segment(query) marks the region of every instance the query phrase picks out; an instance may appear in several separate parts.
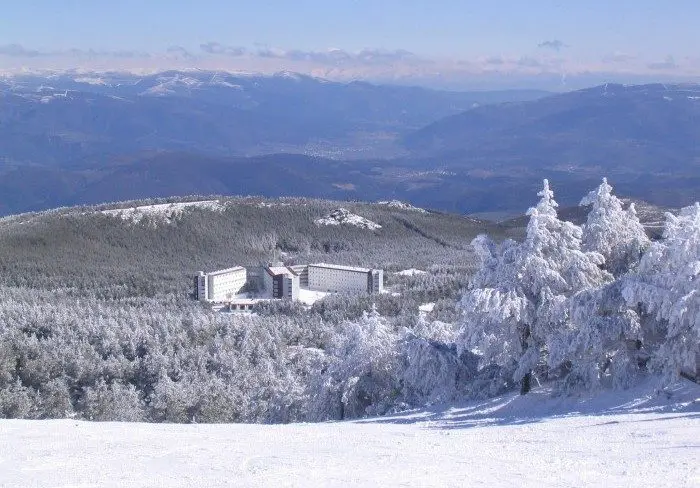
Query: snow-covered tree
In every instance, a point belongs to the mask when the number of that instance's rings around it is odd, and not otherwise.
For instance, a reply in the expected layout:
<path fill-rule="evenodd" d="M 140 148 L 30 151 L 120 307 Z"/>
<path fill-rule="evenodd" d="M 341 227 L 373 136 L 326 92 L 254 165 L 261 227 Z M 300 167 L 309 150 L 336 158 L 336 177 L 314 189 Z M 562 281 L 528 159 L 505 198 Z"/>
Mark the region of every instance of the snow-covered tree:
<path fill-rule="evenodd" d="M 566 332 L 557 337 L 558 346 L 552 349 L 562 355 L 553 362 L 568 362 L 569 371 L 565 384 L 566 390 L 595 388 L 607 377 L 616 388 L 628 386 L 637 369 L 637 347 L 640 336 L 639 316 L 628 307 L 622 296 L 622 286 L 620 280 L 597 287 L 581 290 L 567 300 L 567 305 L 570 322 Z M 619 277 L 636 266 L 644 250 L 649 246 L 650 242 L 632 204 L 627 210 L 623 209 L 622 202 L 612 194 L 612 188 L 604 178 L 602 184 L 582 199 L 581 205 L 591 205 L 587 221 L 583 227 L 582 246 L 583 251 L 598 252 L 606 259 L 603 268 Z"/>
<path fill-rule="evenodd" d="M 103 380 L 99 380 L 94 387 L 87 387 L 85 395 L 85 400 L 86 406 L 85 411 L 86 417 L 92 420 L 103 421 L 123 421 L 130 422 L 143 421 L 145 417 L 145 408 L 143 403 L 133 385 L 125 385 L 115 382 L 109 385 Z"/>
<path fill-rule="evenodd" d="M 604 177 L 600 186 L 581 200 L 580 205 L 591 205 L 586 224 L 583 226 L 582 247 L 583 251 L 593 251 L 602 254 L 605 258 L 605 269 L 618 276 L 624 273 L 637 264 L 644 250 L 648 247 L 650 242 L 642 225 L 639 220 L 633 203 L 625 211 L 620 200 L 612 194 L 612 188 Z"/>
<path fill-rule="evenodd" d="M 641 259 L 637 272 L 629 277 L 625 282 L 623 293 L 628 304 L 647 314 L 651 324 L 644 328 L 645 342 L 660 339 L 659 347 L 654 356 L 654 362 L 670 381 L 684 370 L 696 371 L 700 349 L 700 203 L 681 209 L 678 216 L 667 213 L 663 241 L 654 242 Z"/>
<path fill-rule="evenodd" d="M 498 246 L 485 237 L 474 239 L 473 244 L 482 263 L 461 303 L 463 313 L 461 347 L 479 351 L 484 365 L 493 364 L 514 369 L 514 379 L 521 382 L 521 394 L 530 391 L 531 373 L 549 350 L 554 359 L 562 356 L 550 348 L 560 345 L 556 338 L 566 329 L 568 318 L 566 299 L 581 290 L 597 287 L 612 280 L 611 275 L 599 267 L 605 262 L 603 256 L 595 252 L 581 251 L 581 227 L 558 219 L 556 210 L 557 204 L 548 183 L 545 179 L 543 189 L 538 194 L 541 198 L 537 206 L 529 210 L 530 219 L 525 240 L 521 243 L 506 241 Z"/>
<path fill-rule="evenodd" d="M 401 376 L 402 394 L 408 403 L 417 404 L 449 401 L 457 395 L 464 394 L 477 371 L 478 357 L 466 350 L 459 354 L 455 345 L 456 331 L 453 325 L 438 321 L 428 321 L 422 316 L 413 330 L 407 332 L 401 346 L 403 358 L 403 369 Z"/>
<path fill-rule="evenodd" d="M 391 325 L 373 308 L 369 314 L 365 312 L 358 322 L 345 322 L 343 334 L 337 337 L 330 349 L 333 359 L 328 368 L 318 380 L 312 393 L 316 400 L 312 407 L 314 420 L 333 418 L 352 418 L 375 414 L 382 414 L 391 404 L 391 395 L 399 393 L 398 372 L 400 367 L 399 354 L 399 337 L 392 329 Z"/>
<path fill-rule="evenodd" d="M 622 296 L 620 280 L 594 288 L 582 290 L 568 299 L 567 304 L 570 322 L 567 331 L 557 337 L 558 347 L 552 349 L 562 356 L 553 360 L 559 363 L 568 362 L 570 370 L 564 384 L 565 391 L 594 389 L 601 385 L 606 377 L 613 387 L 623 388 L 629 386 L 637 370 L 638 353 L 637 348 L 640 332 L 639 316 L 628 308 Z"/>

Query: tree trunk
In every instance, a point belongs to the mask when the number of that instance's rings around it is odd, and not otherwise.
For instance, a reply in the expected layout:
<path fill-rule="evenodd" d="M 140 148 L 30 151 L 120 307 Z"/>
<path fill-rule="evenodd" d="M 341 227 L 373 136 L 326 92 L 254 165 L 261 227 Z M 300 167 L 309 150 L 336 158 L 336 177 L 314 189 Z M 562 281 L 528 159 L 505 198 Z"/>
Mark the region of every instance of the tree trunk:
<path fill-rule="evenodd" d="M 522 378 L 521 383 L 520 395 L 524 395 L 530 392 L 531 388 L 531 382 L 532 374 L 533 373 L 529 372 Z"/>
<path fill-rule="evenodd" d="M 530 392 L 531 386 L 532 372 L 530 371 L 521 379 L 521 385 L 520 394 L 524 395 Z M 530 336 L 530 328 L 528 324 L 522 332 L 521 337 L 521 345 L 524 352 L 528 350 L 529 345 L 528 340 Z"/>

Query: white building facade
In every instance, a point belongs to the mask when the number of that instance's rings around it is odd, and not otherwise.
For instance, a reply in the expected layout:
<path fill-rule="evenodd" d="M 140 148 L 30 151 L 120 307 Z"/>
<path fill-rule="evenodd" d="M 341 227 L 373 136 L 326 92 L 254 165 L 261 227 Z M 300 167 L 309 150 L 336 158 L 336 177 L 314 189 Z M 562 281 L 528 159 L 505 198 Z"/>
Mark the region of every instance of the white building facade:
<path fill-rule="evenodd" d="M 241 292 L 247 281 L 247 272 L 244 267 L 239 266 L 208 273 L 200 272 L 195 278 L 195 288 L 196 298 L 201 301 L 212 302 L 224 302 L 232 300 L 235 296 Z"/>
<path fill-rule="evenodd" d="M 383 270 L 379 269 L 362 268 L 321 263 L 308 265 L 308 286 L 310 290 L 320 291 L 334 293 L 366 293 L 370 294 L 381 293 L 383 290 Z"/>
<path fill-rule="evenodd" d="M 279 299 L 283 299 L 298 300 L 299 296 L 300 282 L 300 275 L 291 268 L 279 265 L 281 266 L 270 266 L 265 268 L 264 277 L 264 283 L 267 294 L 272 298 Z"/>

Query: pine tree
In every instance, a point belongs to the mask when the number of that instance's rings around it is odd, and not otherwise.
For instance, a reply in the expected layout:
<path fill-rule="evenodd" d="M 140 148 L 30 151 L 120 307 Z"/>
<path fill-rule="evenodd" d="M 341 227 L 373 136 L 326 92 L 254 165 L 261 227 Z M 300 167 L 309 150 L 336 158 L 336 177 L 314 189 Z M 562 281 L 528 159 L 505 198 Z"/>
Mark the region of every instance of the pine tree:
<path fill-rule="evenodd" d="M 461 344 L 463 348 L 475 349 L 483 355 L 483 365 L 493 364 L 514 369 L 514 379 L 521 382 L 521 394 L 530 391 L 532 371 L 551 349 L 559 345 L 558 336 L 566 329 L 568 321 L 566 298 L 581 290 L 595 287 L 612 280 L 612 276 L 598 267 L 604 263 L 604 257 L 598 253 L 581 251 L 581 228 L 571 223 L 559 220 L 556 211 L 557 204 L 545 179 L 543 189 L 538 194 L 541 198 L 537 206 L 529 210 L 530 219 L 525 240 L 520 244 L 507 240 L 498 247 L 484 236 L 474 240 L 473 244 L 482 262 L 481 268 L 475 275 L 461 303 L 463 314 Z M 554 351 L 553 358 L 562 357 Z"/>
<path fill-rule="evenodd" d="M 582 245 L 582 250 L 597 252 L 603 255 L 605 259 L 605 269 L 609 271 L 616 276 L 623 274 L 636 265 L 645 249 L 649 246 L 650 242 L 642 225 L 639 220 L 633 203 L 625 211 L 622 206 L 622 202 L 612 194 L 612 188 L 605 177 L 600 186 L 581 200 L 580 205 L 591 205 L 586 224 L 583 226 Z"/>
<path fill-rule="evenodd" d="M 610 376 L 614 387 L 626 387 L 637 369 L 635 344 L 640 337 L 639 316 L 627 307 L 621 292 L 621 282 L 617 281 L 599 287 L 581 290 L 566 301 L 570 320 L 569 332 L 559 337 L 559 346 L 556 350 L 561 356 L 560 361 L 569 361 L 571 370 L 565 382 L 566 390 L 597 388 L 604 376 Z M 624 211 L 621 201 L 612 194 L 612 188 L 604 177 L 602 184 L 581 200 L 581 205 L 591 205 L 587 221 L 583 227 L 582 246 L 583 251 L 598 252 L 606 259 L 603 268 L 617 276 L 622 275 L 637 265 L 644 250 L 649 246 L 650 242 L 636 214 L 633 203 Z"/>
<path fill-rule="evenodd" d="M 623 293 L 627 304 L 644 312 L 651 323 L 645 326 L 645 341 L 652 342 L 655 336 L 661 336 L 659 347 L 654 357 L 654 361 L 669 382 L 685 371 L 696 371 L 700 352 L 700 202 L 681 210 L 678 216 L 667 213 L 663 241 L 653 243 L 641 259 L 637 272 L 629 277 L 625 282 Z"/>
<path fill-rule="evenodd" d="M 336 338 L 330 349 L 333 359 L 323 377 L 318 380 L 317 389 L 312 395 L 320 397 L 320 404 L 315 404 L 315 409 L 328 415 L 335 415 L 342 419 L 358 417 L 370 414 L 381 414 L 391 405 L 387 393 L 398 390 L 397 378 L 399 365 L 398 344 L 399 337 L 373 306 L 371 313 L 364 312 L 359 321 L 345 322 L 343 334 Z M 337 407 L 340 411 L 334 411 Z"/>
<path fill-rule="evenodd" d="M 568 361 L 571 366 L 565 382 L 565 390 L 588 390 L 597 388 L 605 377 L 609 377 L 614 387 L 621 388 L 629 386 L 637 370 L 637 345 L 641 335 L 639 317 L 635 311 L 629 309 L 622 296 L 622 282 L 618 280 L 595 288 L 582 290 L 566 300 L 571 324 L 568 333 L 560 336 L 560 346 L 556 349 L 562 356 L 558 362 Z"/>

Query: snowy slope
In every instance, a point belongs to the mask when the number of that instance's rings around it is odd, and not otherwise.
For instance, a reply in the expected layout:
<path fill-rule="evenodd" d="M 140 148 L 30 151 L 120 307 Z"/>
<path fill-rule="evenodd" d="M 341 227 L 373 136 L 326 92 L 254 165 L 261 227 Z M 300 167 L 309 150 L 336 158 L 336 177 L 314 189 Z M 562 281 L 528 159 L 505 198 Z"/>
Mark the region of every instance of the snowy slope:
<path fill-rule="evenodd" d="M 415 211 L 421 213 L 426 213 L 428 212 L 424 209 L 414 206 L 409 203 L 405 203 L 398 200 L 391 200 L 389 201 L 378 201 L 377 204 L 380 205 L 384 205 L 389 207 L 394 208 L 405 210 Z"/>
<path fill-rule="evenodd" d="M 203 201 L 182 202 L 148 205 L 126 208 L 121 208 L 104 210 L 100 213 L 115 217 L 119 217 L 123 220 L 135 223 L 139 222 L 148 216 L 153 217 L 164 222 L 171 222 L 180 217 L 185 210 L 197 208 L 215 211 L 222 211 L 226 208 L 217 200 L 207 200 Z"/>
<path fill-rule="evenodd" d="M 525 398 L 510 395 L 457 408 L 436 409 L 362 421 L 314 424 L 266 425 L 193 425 L 94 423 L 66 420 L 42 421 L 0 420 L 0 487 L 41 486 L 168 486 L 172 487 L 259 486 L 531 486 L 535 487 L 584 486 L 624 487 L 629 486 L 700 486 L 700 388 L 687 382 L 669 398 L 653 394 L 649 388 L 585 399 L 550 400 L 544 388 Z"/>
<path fill-rule="evenodd" d="M 342 225 L 355 226 L 361 228 L 372 230 L 378 230 L 382 226 L 368 219 L 352 213 L 346 209 L 342 208 L 338 208 L 326 216 L 315 220 L 315 223 L 320 226 L 323 225 Z"/>

